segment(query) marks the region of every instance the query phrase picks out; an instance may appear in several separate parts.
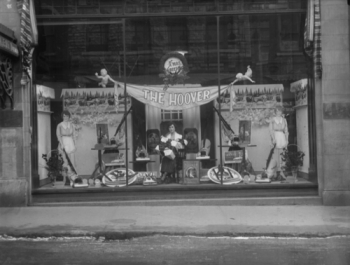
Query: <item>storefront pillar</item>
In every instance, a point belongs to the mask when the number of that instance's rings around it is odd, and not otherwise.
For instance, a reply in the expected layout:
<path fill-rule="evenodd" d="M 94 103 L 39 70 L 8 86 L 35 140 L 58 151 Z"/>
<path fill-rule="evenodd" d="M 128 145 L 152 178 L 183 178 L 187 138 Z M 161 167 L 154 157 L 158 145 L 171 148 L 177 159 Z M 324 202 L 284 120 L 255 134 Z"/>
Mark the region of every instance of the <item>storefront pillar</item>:
<path fill-rule="evenodd" d="M 20 65 L 19 52 L 16 43 L 17 38 L 15 34 L 19 32 L 19 24 L 18 13 L 10 4 L 5 8 L 1 8 L 5 11 L 0 13 L 0 53 L 1 75 L 6 78 L 2 80 L 0 85 L 1 95 L 0 126 L 0 207 L 26 206 L 29 202 L 30 172 L 30 115 L 30 94 L 29 83 L 21 86 L 22 72 Z M 17 19 L 11 20 L 7 20 L 8 16 Z M 14 32 L 9 27 L 18 31 Z"/>
<path fill-rule="evenodd" d="M 316 106 L 318 133 L 318 172 L 320 179 L 319 183 L 322 195 L 324 205 L 350 205 L 350 180 L 349 176 L 350 166 L 349 160 L 350 146 L 350 118 L 349 114 L 350 104 L 350 91 L 349 86 L 350 82 L 349 43 L 349 7 L 346 1 L 337 1 L 321 0 L 321 17 L 322 21 L 321 26 L 323 75 L 321 87 L 322 99 L 321 103 L 321 94 L 317 98 Z M 323 119 L 318 118 L 323 115 Z M 322 105 L 322 111 L 319 110 Z"/>

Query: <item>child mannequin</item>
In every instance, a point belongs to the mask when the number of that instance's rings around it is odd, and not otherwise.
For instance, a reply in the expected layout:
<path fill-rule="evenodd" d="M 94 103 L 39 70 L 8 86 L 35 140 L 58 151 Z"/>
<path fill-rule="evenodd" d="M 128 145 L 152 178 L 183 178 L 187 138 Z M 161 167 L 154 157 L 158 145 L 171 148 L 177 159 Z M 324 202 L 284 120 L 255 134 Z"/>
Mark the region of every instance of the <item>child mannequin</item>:
<path fill-rule="evenodd" d="M 101 79 L 101 81 L 98 85 L 103 87 L 104 89 L 108 83 L 109 80 L 115 83 L 118 83 L 110 77 L 107 73 L 107 70 L 105 69 L 101 69 L 101 72 L 100 70 L 101 75 L 99 77 L 98 73 L 95 73 L 96 77 L 100 79 Z"/>
<path fill-rule="evenodd" d="M 243 165 L 239 167 L 239 171 L 244 175 L 249 174 L 255 175 L 255 171 L 254 170 L 251 162 L 248 157 L 248 153 L 246 149 L 245 152 L 245 164 L 241 164 Z M 239 137 L 232 135 L 231 140 L 231 146 L 229 147 L 229 151 L 236 151 L 243 150 L 243 148 L 239 146 L 239 141 L 240 141 Z"/>

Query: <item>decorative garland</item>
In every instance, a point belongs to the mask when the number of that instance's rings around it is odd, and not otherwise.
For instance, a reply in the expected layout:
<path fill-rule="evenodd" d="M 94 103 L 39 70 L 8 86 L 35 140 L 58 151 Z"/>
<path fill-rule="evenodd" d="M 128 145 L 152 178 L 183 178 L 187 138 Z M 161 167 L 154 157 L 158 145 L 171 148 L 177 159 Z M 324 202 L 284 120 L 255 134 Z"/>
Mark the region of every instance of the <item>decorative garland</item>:
<path fill-rule="evenodd" d="M 91 128 L 95 128 L 96 123 L 106 123 L 110 126 L 115 127 L 119 124 L 120 121 L 115 114 L 115 113 L 96 112 L 92 112 L 94 113 L 80 115 L 75 113 L 71 115 L 71 121 L 75 128 L 75 133 L 77 138 L 78 137 L 81 130 L 82 130 L 82 126 L 86 126 Z"/>
<path fill-rule="evenodd" d="M 248 109 L 236 110 L 231 113 L 229 112 L 223 112 L 222 114 L 224 118 L 225 118 L 229 121 L 230 120 L 250 120 L 254 126 L 268 126 L 270 122 L 270 121 L 275 115 L 275 109 L 273 108 L 259 109 L 246 108 Z"/>

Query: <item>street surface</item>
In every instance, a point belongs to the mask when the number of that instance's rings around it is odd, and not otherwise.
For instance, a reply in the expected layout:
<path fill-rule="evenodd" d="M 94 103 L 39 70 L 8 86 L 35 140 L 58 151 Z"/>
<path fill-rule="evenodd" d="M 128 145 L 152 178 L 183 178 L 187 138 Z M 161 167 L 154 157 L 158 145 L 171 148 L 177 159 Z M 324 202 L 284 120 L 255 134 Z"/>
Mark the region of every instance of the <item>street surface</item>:
<path fill-rule="evenodd" d="M 193 264 L 222 265 L 226 264 L 253 265 L 258 264 L 277 265 L 350 265 L 350 237 L 311 238 L 234 238 L 222 237 L 212 238 L 180 236 L 150 236 L 126 240 L 107 241 L 102 239 L 97 240 L 93 238 L 73 238 L 29 239 L 0 238 L 0 265 L 25 264 L 51 264 L 62 264 L 66 265 L 75 264 L 111 264 L 134 265 L 139 264 L 166 265 L 179 264 L 184 265 Z"/>

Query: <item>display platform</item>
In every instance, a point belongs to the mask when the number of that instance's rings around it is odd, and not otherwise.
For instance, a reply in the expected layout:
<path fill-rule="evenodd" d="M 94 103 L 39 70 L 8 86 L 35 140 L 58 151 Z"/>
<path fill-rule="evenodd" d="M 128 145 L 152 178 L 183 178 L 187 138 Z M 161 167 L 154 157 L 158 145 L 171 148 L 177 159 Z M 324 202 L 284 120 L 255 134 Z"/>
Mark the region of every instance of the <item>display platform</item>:
<path fill-rule="evenodd" d="M 172 205 L 175 203 L 185 204 L 189 201 L 194 200 L 199 201 L 204 205 L 208 204 L 208 199 L 213 201 L 214 204 L 216 199 L 223 199 L 238 198 L 242 202 L 245 198 L 249 201 L 250 198 L 259 198 L 260 203 L 265 199 L 276 198 L 275 204 L 279 204 L 281 196 L 287 198 L 288 203 L 293 204 L 295 198 L 308 202 L 309 198 L 318 197 L 318 185 L 305 181 L 301 181 L 295 184 L 286 183 L 274 184 L 251 184 L 221 185 L 208 183 L 206 184 L 190 185 L 172 184 L 151 186 L 133 185 L 126 187 L 120 187 L 110 188 L 106 187 L 92 188 L 79 188 L 74 189 L 60 185 L 53 187 L 47 186 L 34 191 L 32 195 L 32 204 L 48 205 L 58 203 L 73 205 L 77 205 L 80 203 L 100 203 L 111 202 L 116 203 L 118 202 L 127 204 L 134 203 L 138 205 L 144 205 L 152 201 L 158 201 L 162 205 Z"/>
<path fill-rule="evenodd" d="M 188 189 L 188 185 L 180 184 L 182 183 L 159 184 L 150 186 L 146 186 L 142 185 L 142 182 L 134 181 L 126 188 L 124 184 L 122 187 L 104 185 L 102 182 L 101 185 L 89 185 L 88 187 L 78 188 L 74 188 L 70 186 L 65 186 L 62 181 L 58 181 L 54 183 L 56 184 L 49 183 L 37 189 L 34 193 L 39 193 L 42 191 L 47 191 L 58 192 L 61 190 L 67 191 L 68 190 L 76 191 L 79 190 L 93 190 L 108 191 L 126 189 L 130 190 L 151 189 L 162 189 L 167 190 L 170 188 L 174 188 L 177 190 Z M 221 187 L 225 189 L 236 189 L 243 188 L 245 189 L 250 187 L 253 189 L 259 187 L 267 187 L 271 186 L 276 187 L 288 187 L 308 185 L 314 186 L 315 184 L 307 180 L 300 178 L 296 181 L 291 177 L 287 177 L 287 179 L 283 181 L 272 181 L 268 183 L 255 182 L 255 178 L 253 177 L 248 181 L 244 181 L 244 179 L 238 183 L 234 183 L 230 185 L 221 185 L 212 181 L 209 179 L 205 181 L 200 181 L 200 183 L 191 185 L 191 187 L 197 187 L 200 189 L 201 187 L 217 189 Z M 89 176 L 80 176 L 84 179 L 88 180 Z"/>

